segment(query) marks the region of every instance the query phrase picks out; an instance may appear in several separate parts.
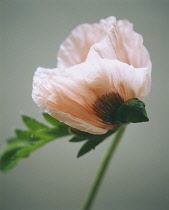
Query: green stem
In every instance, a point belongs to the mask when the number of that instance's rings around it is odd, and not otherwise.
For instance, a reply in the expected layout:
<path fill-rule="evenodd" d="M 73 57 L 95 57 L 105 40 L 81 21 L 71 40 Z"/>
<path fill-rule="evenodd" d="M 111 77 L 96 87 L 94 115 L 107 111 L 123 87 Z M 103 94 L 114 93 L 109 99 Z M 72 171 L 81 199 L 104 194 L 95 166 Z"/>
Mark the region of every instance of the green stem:
<path fill-rule="evenodd" d="M 104 175 L 112 157 L 113 156 L 116 149 L 125 130 L 125 126 L 121 126 L 116 133 L 114 138 L 104 157 L 100 167 L 97 173 L 93 183 L 91 187 L 85 202 L 82 208 L 82 210 L 90 210 L 97 193 Z"/>

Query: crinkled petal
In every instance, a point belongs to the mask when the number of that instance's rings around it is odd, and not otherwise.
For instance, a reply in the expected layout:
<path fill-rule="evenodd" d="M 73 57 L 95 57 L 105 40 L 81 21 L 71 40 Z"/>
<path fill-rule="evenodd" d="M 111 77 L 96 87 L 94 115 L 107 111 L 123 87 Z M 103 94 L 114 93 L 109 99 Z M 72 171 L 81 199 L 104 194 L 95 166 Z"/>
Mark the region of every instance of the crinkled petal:
<path fill-rule="evenodd" d="M 125 101 L 131 98 L 142 98 L 148 93 L 150 80 L 148 68 L 135 68 L 132 66 L 116 60 L 102 59 L 98 59 L 98 62 L 94 64 L 84 63 L 74 66 L 65 70 L 53 69 L 54 70 L 39 68 L 35 73 L 33 85 L 33 98 L 40 108 L 59 120 L 73 127 L 83 131 L 95 134 L 102 134 L 107 132 L 107 130 L 113 128 L 113 124 L 111 127 L 105 124 L 97 115 L 93 109 L 93 106 L 99 98 L 108 93 L 118 93 L 123 100 Z"/>
<path fill-rule="evenodd" d="M 32 97 L 35 102 L 41 109 L 49 114 L 55 118 L 69 125 L 70 126 L 80 130 L 94 134 L 99 134 L 97 135 L 103 134 L 107 132 L 107 129 L 97 127 L 87 122 L 89 115 L 86 110 L 85 112 L 85 108 L 78 104 L 81 102 L 75 102 L 77 101 L 77 97 L 71 99 L 71 97 L 74 97 L 69 90 L 63 87 L 65 83 L 59 84 L 59 80 L 62 83 L 62 79 L 65 79 L 65 82 L 68 82 L 64 76 L 61 76 L 62 72 L 60 69 L 47 69 L 39 67 L 35 73 L 33 80 L 33 86 Z M 79 118 L 79 114 L 80 116 L 82 118 Z M 86 114 L 87 116 L 84 115 Z"/>
<path fill-rule="evenodd" d="M 64 42 L 61 45 L 58 53 L 57 62 L 58 60 L 57 66 L 58 68 L 63 67 L 68 67 L 81 63 L 85 61 L 90 48 L 93 44 L 98 42 L 102 40 L 106 34 L 106 33 L 103 27 L 99 24 L 82 24 L 74 29 Z"/>
<path fill-rule="evenodd" d="M 96 62 L 92 64 L 88 63 L 81 64 L 81 73 L 77 67 L 74 74 L 68 71 L 66 72 L 74 79 L 79 78 L 79 75 L 82 75 L 81 82 L 79 83 L 79 89 L 82 88 L 80 85 L 82 85 L 90 89 L 91 93 L 89 91 L 90 97 L 94 93 L 96 99 L 107 93 L 112 91 L 118 93 L 125 101 L 131 98 L 137 98 L 141 99 L 149 93 L 151 81 L 151 73 L 148 67 L 140 68 L 136 68 L 132 66 L 117 60 L 103 59 L 98 58 Z M 86 101 L 89 101 L 87 95 Z M 85 83 L 82 82 L 85 81 Z"/>
<path fill-rule="evenodd" d="M 99 57 L 99 58 L 106 59 L 115 59 L 134 66 L 136 68 L 148 67 L 151 72 L 151 63 L 148 51 L 147 50 L 143 44 L 143 40 L 141 35 L 137 33 L 133 30 L 133 26 L 130 22 L 126 20 L 114 21 L 115 20 L 111 18 L 107 18 L 109 19 L 104 20 L 104 27 L 107 27 L 107 34 L 102 41 L 93 45 L 90 49 L 87 59 L 88 62 L 92 62 Z"/>
<path fill-rule="evenodd" d="M 125 101 L 131 98 L 136 98 L 141 99 L 146 96 L 149 92 L 151 83 L 151 72 L 150 72 L 148 67 L 140 68 L 135 68 L 132 66 L 117 60 L 103 59 L 98 59 L 98 64 L 102 70 L 103 74 L 106 74 L 109 81 L 111 87 L 113 91 L 118 93 L 124 100 Z"/>
<path fill-rule="evenodd" d="M 148 67 L 150 71 L 151 69 L 151 63 L 148 51 L 147 50 L 143 44 L 143 39 L 142 35 L 139 34 L 133 30 L 133 24 L 126 20 L 119 20 L 117 23 L 123 42 L 123 44 L 127 52 L 129 60 L 129 64 L 130 64 L 137 68 L 144 67 Z"/>

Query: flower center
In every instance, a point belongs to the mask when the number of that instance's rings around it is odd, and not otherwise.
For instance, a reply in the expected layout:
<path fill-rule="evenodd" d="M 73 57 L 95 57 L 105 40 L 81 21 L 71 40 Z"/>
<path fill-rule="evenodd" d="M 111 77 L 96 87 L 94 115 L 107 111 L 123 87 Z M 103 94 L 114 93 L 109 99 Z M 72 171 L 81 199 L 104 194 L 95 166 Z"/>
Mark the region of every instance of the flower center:
<path fill-rule="evenodd" d="M 113 114 L 114 110 L 118 108 L 124 101 L 118 93 L 112 92 L 111 93 L 107 93 L 96 100 L 96 101 L 93 105 L 93 107 L 92 107 L 95 113 L 101 120 L 104 124 L 108 125 L 112 125 L 113 119 Z"/>

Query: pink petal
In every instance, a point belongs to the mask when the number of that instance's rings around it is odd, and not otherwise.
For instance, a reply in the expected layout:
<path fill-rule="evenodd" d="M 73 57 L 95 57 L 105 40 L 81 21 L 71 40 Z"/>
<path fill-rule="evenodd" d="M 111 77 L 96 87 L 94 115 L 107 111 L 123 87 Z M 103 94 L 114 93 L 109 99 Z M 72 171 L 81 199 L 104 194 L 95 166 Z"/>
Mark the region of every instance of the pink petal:
<path fill-rule="evenodd" d="M 43 110 L 59 120 L 75 128 L 94 134 L 101 134 L 106 133 L 108 129 L 112 129 L 114 126 L 107 125 L 99 118 L 93 109 L 93 106 L 97 100 L 106 94 L 112 93 L 118 93 L 122 99 L 127 100 L 135 97 L 140 98 L 144 96 L 148 93 L 150 80 L 149 77 L 149 71 L 145 68 L 137 69 L 122 62 L 116 60 L 102 59 L 98 59 L 98 63 L 94 65 L 87 63 L 76 65 L 66 70 L 52 69 L 54 70 L 39 68 L 36 72 L 34 78 L 32 95 L 34 100 L 38 105 Z"/>
<path fill-rule="evenodd" d="M 85 61 L 90 48 L 93 44 L 98 42 L 102 40 L 106 33 L 101 25 L 97 24 L 82 24 L 74 29 L 64 42 L 61 45 L 58 53 L 58 57 L 57 58 L 58 62 L 57 64 L 58 68 L 63 67 L 68 67 L 81 63 Z"/>
<path fill-rule="evenodd" d="M 135 68 L 147 67 L 151 70 L 151 63 L 148 51 L 147 50 L 144 46 L 142 36 L 134 31 L 131 23 L 125 20 L 121 20 L 116 22 L 113 18 L 109 18 L 105 20 L 104 21 L 104 27 L 107 27 L 107 35 L 99 43 L 95 43 L 90 49 L 87 59 L 88 62 L 92 62 L 96 59 L 98 58 L 107 59 L 115 59 L 134 66 Z"/>
<path fill-rule="evenodd" d="M 131 98 L 137 98 L 141 99 L 146 96 L 149 92 L 151 83 L 151 73 L 148 67 L 140 68 L 135 68 L 131 65 L 121 62 L 117 60 L 101 59 L 98 60 L 98 65 L 102 68 L 103 74 L 106 74 L 111 86 L 111 88 L 113 91 L 118 93 L 124 100 L 125 101 Z"/>
<path fill-rule="evenodd" d="M 126 20 L 119 20 L 117 23 L 123 42 L 123 44 L 127 52 L 129 60 L 129 64 L 132 65 L 137 68 L 144 67 L 148 67 L 151 71 L 151 63 L 148 51 L 147 50 L 143 44 L 143 38 L 140 34 L 136 33 L 133 29 L 133 24 Z"/>
<path fill-rule="evenodd" d="M 94 134 L 103 134 L 107 132 L 107 129 L 102 128 L 92 125 L 96 123 L 104 127 L 103 123 L 98 122 L 94 122 L 97 121 L 93 119 L 92 114 L 87 111 L 81 104 L 82 102 L 78 101 L 80 98 L 80 96 L 74 97 L 74 93 L 69 90 L 72 86 L 66 87 L 66 82 L 70 82 L 68 77 L 66 81 L 66 77 L 60 75 L 60 69 L 52 69 L 38 68 L 34 75 L 32 97 L 35 102 L 40 108 L 55 118 L 69 125 L 70 126 L 80 130 Z M 92 122 L 93 124 L 89 123 Z M 94 117 L 97 118 L 97 116 Z"/>

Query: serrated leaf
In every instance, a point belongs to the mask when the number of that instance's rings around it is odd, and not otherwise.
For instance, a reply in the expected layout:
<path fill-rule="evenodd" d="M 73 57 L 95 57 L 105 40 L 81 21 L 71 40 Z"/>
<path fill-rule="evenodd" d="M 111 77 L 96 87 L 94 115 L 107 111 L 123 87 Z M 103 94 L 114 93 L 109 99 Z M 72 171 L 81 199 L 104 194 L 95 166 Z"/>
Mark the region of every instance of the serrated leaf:
<path fill-rule="evenodd" d="M 16 158 L 16 153 L 23 148 L 29 145 L 29 142 L 26 140 L 22 140 L 22 141 L 16 138 L 14 140 L 14 138 L 8 141 L 9 143 L 5 150 L 4 151 L 1 155 L 0 158 L 0 170 L 6 171 L 10 169 L 16 165 L 18 161 L 18 158 Z"/>
<path fill-rule="evenodd" d="M 95 149 L 95 147 L 101 143 L 101 142 L 105 140 L 102 138 L 100 139 L 95 139 L 89 140 L 83 145 L 78 153 L 77 157 L 80 157 L 94 149 Z"/>
<path fill-rule="evenodd" d="M 32 143 L 32 142 L 26 139 L 20 140 L 22 139 L 18 139 L 18 142 L 17 140 L 8 146 L 1 156 L 0 159 L 0 169 L 4 171 L 6 171 L 10 169 L 16 165 L 21 158 L 24 158 L 29 156 L 31 152 L 32 152 L 42 146 L 48 141 L 44 140 L 40 140 L 36 142 Z"/>
<path fill-rule="evenodd" d="M 15 157 L 21 159 L 19 158 L 24 158 L 29 156 L 33 151 L 39 148 L 49 142 L 48 140 L 40 140 L 38 141 L 33 143 L 29 145 L 26 145 L 28 146 L 22 148 L 16 152 Z"/>
<path fill-rule="evenodd" d="M 60 125 L 66 125 L 64 123 L 59 121 L 48 114 L 47 113 L 43 113 L 43 116 L 47 122 L 56 127 Z"/>
<path fill-rule="evenodd" d="M 12 144 L 18 141 L 21 141 L 16 137 L 12 137 L 8 139 L 7 138 L 7 143 L 10 144 Z"/>
<path fill-rule="evenodd" d="M 14 157 L 16 153 L 19 149 L 20 148 L 16 148 L 12 149 L 8 151 L 7 151 L 1 156 L 0 161 L 0 170 L 7 171 L 14 167 L 17 163 L 19 160 L 15 158 Z"/>
<path fill-rule="evenodd" d="M 40 139 L 35 141 L 32 141 L 32 139 L 21 139 L 13 138 L 13 139 L 8 142 L 10 142 L 7 146 L 5 150 L 0 157 L 0 170 L 5 171 L 9 170 L 10 169 L 16 165 L 21 158 L 24 158 L 29 156 L 32 152 L 46 144 L 53 140 L 63 136 L 65 135 L 63 133 L 59 135 L 54 135 L 53 131 L 49 130 L 48 131 L 46 130 L 41 131 L 43 130 L 39 131 L 39 135 L 42 135 L 43 139 L 38 138 Z M 42 134 L 41 132 L 43 132 L 44 133 Z M 44 135 L 43 134 L 46 135 L 46 136 L 43 136 Z M 67 134 L 69 134 L 68 132 Z"/>
<path fill-rule="evenodd" d="M 99 145 L 102 142 L 108 137 L 117 131 L 118 127 L 112 130 L 109 130 L 106 134 L 100 135 L 90 138 L 92 139 L 87 139 L 89 140 L 85 143 L 84 144 L 79 151 L 77 157 L 80 157 L 94 149 L 95 149 L 95 147 Z"/>
<path fill-rule="evenodd" d="M 15 133 L 17 137 L 17 138 L 22 139 L 24 139 L 31 138 L 32 134 L 32 131 L 28 131 L 19 129 L 15 129 Z"/>
<path fill-rule="evenodd" d="M 146 112 L 145 105 L 143 102 L 136 98 L 132 98 L 125 102 L 118 108 L 113 112 L 112 117 L 113 120 L 112 123 L 120 123 L 118 124 L 133 123 L 144 122 L 149 121 L 148 117 Z"/>
<path fill-rule="evenodd" d="M 69 142 L 73 142 L 74 143 L 83 141 L 88 140 L 86 138 L 82 137 L 75 136 L 73 137 L 69 140 Z"/>
<path fill-rule="evenodd" d="M 22 115 L 22 119 L 24 123 L 27 127 L 29 130 L 35 131 L 39 129 L 47 128 L 49 127 L 40 122 L 34 119 L 29 117 L 30 116 Z"/>
<path fill-rule="evenodd" d="M 7 145 L 5 149 L 1 155 L 0 156 L 0 170 L 5 171 L 9 170 L 13 167 L 18 163 L 20 159 L 27 157 L 34 151 L 39 148 L 53 140 L 70 134 L 68 130 L 68 126 L 64 124 L 58 124 L 57 127 L 51 128 L 41 123 L 34 119 L 27 116 L 22 116 L 23 121 L 28 128 L 30 130 L 26 130 L 16 129 L 15 131 L 16 137 L 11 138 L 7 140 Z"/>
<path fill-rule="evenodd" d="M 64 126 L 59 126 L 55 128 L 49 128 L 41 129 L 36 132 L 34 132 L 33 136 L 36 137 L 41 138 L 39 139 L 44 139 L 49 140 L 55 138 L 64 137 L 62 136 L 70 135 L 70 133 L 68 131 L 68 126 L 66 125 Z"/>

